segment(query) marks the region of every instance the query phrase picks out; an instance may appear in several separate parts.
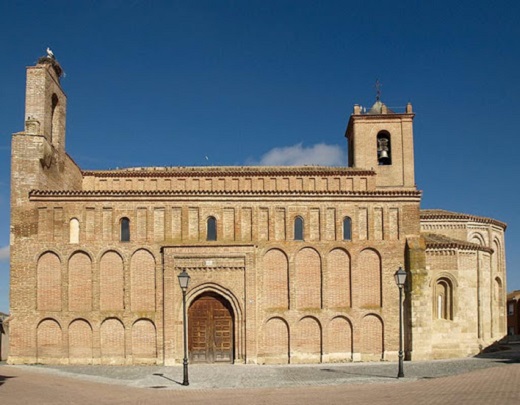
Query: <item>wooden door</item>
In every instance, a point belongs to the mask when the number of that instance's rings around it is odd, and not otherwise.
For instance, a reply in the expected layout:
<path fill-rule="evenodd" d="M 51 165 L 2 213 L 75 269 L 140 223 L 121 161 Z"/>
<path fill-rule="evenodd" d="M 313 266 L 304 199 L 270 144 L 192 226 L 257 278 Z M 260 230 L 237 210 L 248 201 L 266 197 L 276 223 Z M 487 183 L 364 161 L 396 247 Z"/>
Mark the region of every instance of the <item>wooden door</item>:
<path fill-rule="evenodd" d="M 197 299 L 190 307 L 188 311 L 188 343 L 190 362 L 197 363 L 204 363 L 225 362 L 229 363 L 233 361 L 233 326 L 232 311 L 228 302 L 215 294 L 207 294 Z"/>

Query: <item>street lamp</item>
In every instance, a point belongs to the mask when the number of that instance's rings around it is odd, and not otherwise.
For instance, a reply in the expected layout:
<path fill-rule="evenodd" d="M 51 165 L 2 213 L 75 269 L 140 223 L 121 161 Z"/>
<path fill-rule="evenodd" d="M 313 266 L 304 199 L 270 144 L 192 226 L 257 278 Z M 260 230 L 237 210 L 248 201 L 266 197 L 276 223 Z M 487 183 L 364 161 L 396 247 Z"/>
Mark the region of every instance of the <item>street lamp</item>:
<path fill-rule="evenodd" d="M 402 294 L 406 279 L 407 275 L 406 271 L 400 266 L 394 275 L 395 282 L 399 289 L 399 350 L 398 357 L 399 359 L 398 378 L 404 377 L 403 362 L 403 318 L 402 314 L 403 310 Z"/>
<path fill-rule="evenodd" d="M 179 284 L 183 294 L 183 324 L 184 346 L 183 373 L 183 380 L 182 385 L 187 386 L 189 385 L 188 374 L 188 369 L 187 346 L 187 331 L 186 308 L 186 293 L 190 279 L 189 275 L 184 268 L 183 270 L 178 276 Z"/>

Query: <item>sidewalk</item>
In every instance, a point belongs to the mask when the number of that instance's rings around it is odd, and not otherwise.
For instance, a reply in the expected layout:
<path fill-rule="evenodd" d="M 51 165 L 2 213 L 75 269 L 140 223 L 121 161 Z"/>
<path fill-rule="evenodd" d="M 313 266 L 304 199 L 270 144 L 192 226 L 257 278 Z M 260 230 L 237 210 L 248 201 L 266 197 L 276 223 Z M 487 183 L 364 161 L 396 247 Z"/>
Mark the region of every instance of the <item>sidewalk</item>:
<path fill-rule="evenodd" d="M 397 362 L 389 362 L 295 365 L 233 365 L 229 364 L 213 365 L 194 364 L 189 366 L 189 387 L 182 386 L 183 372 L 182 365 L 170 367 L 156 366 L 11 366 L 29 371 L 77 378 L 94 382 L 100 382 L 134 387 L 172 390 L 195 390 L 249 388 L 272 388 L 314 386 L 325 386 L 351 384 L 392 383 L 438 378 L 462 374 L 478 370 L 520 362 L 520 345 L 509 345 L 505 346 L 497 346 L 497 350 L 474 358 L 420 362 L 404 362 L 405 378 L 397 379 Z"/>
<path fill-rule="evenodd" d="M 397 363 L 365 363 L 274 366 L 242 365 L 190 365 L 190 387 L 180 386 L 182 379 L 182 366 L 170 367 L 36 366 L 8 366 L 0 363 L 0 403 L 12 405 L 38 404 L 43 405 L 144 405 L 152 405 L 170 403 L 186 405 L 232 405 L 236 404 L 257 405 L 277 404 L 292 405 L 342 405 L 346 404 L 365 405 L 385 405 L 389 404 L 410 405 L 520 405 L 520 356 L 509 350 L 502 350 L 476 358 L 457 360 L 404 363 L 405 378 L 396 379 Z"/>

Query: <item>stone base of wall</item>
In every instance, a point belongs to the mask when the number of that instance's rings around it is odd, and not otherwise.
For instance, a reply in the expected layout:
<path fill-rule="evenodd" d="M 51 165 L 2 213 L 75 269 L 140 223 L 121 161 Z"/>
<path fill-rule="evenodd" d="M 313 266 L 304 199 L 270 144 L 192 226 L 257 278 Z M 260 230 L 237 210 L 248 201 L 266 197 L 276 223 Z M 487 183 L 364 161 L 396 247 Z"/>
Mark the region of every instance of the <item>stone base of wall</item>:
<path fill-rule="evenodd" d="M 342 363 L 351 362 L 353 361 L 353 357 L 352 353 L 346 352 L 348 353 L 334 353 L 324 354 L 322 357 L 322 361 L 325 363 Z"/>

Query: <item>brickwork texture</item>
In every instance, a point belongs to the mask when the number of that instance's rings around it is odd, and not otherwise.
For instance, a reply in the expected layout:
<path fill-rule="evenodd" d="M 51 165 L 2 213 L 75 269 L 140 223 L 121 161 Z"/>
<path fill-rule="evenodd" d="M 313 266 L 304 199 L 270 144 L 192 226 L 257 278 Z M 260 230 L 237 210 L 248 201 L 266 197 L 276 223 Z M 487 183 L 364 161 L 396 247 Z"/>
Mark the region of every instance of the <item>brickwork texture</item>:
<path fill-rule="evenodd" d="M 188 308 L 204 295 L 219 296 L 228 306 L 232 318 L 231 337 L 231 360 L 236 363 L 304 363 L 396 360 L 399 344 L 399 291 L 394 281 L 394 273 L 401 265 L 408 273 L 404 302 L 405 353 L 408 359 L 448 358 L 472 355 L 506 334 L 504 224 L 496 220 L 445 211 L 420 209 L 421 192 L 416 189 L 414 177 L 412 106 L 408 105 L 405 112 L 395 113 L 376 103 L 367 114 L 355 106 L 346 130 L 349 147 L 349 167 L 156 167 L 95 171 L 81 170 L 65 152 L 66 96 L 62 90 L 54 59 L 42 60 L 27 70 L 25 129 L 12 137 L 11 196 L 11 285 L 10 364 L 31 363 L 94 364 L 179 364 L 183 356 L 182 294 L 176 276 L 184 269 L 192 276 L 186 295 Z M 381 136 L 391 143 L 391 161 L 381 159 Z"/>

